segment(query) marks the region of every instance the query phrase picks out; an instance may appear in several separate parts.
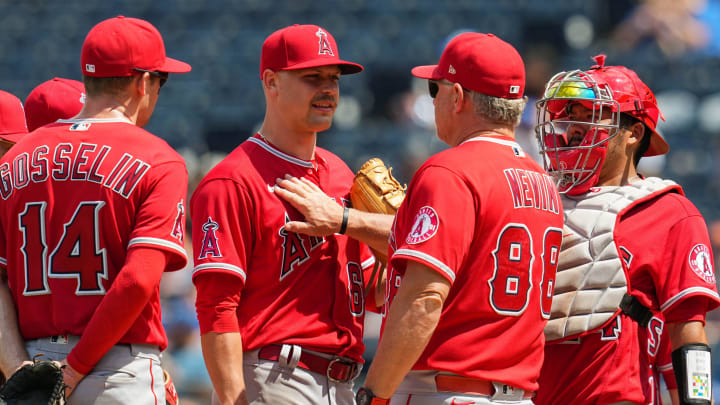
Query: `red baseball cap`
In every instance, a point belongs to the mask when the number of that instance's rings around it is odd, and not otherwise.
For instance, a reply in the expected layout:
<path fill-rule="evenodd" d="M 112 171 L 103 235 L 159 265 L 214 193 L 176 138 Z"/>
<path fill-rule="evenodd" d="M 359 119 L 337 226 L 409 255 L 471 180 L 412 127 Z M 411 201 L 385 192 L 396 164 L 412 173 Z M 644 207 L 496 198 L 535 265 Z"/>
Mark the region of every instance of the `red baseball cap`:
<path fill-rule="evenodd" d="M 10 142 L 15 143 L 24 135 L 28 133 L 22 103 L 19 98 L 7 92 L 0 90 L 0 139 Z"/>
<path fill-rule="evenodd" d="M 513 46 L 492 34 L 472 33 L 462 33 L 452 39 L 448 44 L 442 54 L 438 65 L 419 66 L 412 69 L 412 74 L 418 78 L 437 80 L 445 79 L 454 83 L 458 83 L 465 89 L 491 96 L 509 99 L 518 99 L 523 97 L 525 84 L 525 68 L 522 58 Z"/>
<path fill-rule="evenodd" d="M 84 105 L 85 99 L 85 91 L 84 84 L 78 81 L 56 77 L 41 84 L 34 88 L 28 96 L 25 102 L 25 115 L 29 132 L 38 128 L 61 119 L 71 118 L 78 114 Z"/>
<path fill-rule="evenodd" d="M 314 25 L 299 25 L 295 24 L 277 31 L 270 35 L 264 42 L 261 53 L 260 77 L 267 68 L 273 71 L 284 70 L 294 70 L 322 66 L 338 65 L 342 74 L 349 74 L 358 73 L 364 69 L 361 65 L 345 61 L 340 59 L 336 42 L 332 35 L 321 27 Z"/>
<path fill-rule="evenodd" d="M 669 146 L 662 135 L 657 130 L 658 119 L 665 120 L 652 91 L 639 77 L 636 72 L 624 66 L 605 66 L 606 55 L 601 54 L 592 58 L 598 63 L 585 72 L 589 75 L 603 88 L 607 86 L 611 89 L 612 98 L 618 102 L 619 111 L 627 114 L 643 122 L 651 131 L 650 145 L 643 156 L 653 156 L 666 154 L 669 150 Z"/>
<path fill-rule="evenodd" d="M 81 65 L 83 75 L 94 77 L 121 77 L 139 74 L 134 69 L 139 69 L 172 73 L 185 73 L 191 71 L 191 66 L 186 63 L 166 56 L 164 43 L 160 33 L 153 25 L 144 20 L 119 16 L 101 22 L 94 26 L 87 35 L 82 48 Z"/>

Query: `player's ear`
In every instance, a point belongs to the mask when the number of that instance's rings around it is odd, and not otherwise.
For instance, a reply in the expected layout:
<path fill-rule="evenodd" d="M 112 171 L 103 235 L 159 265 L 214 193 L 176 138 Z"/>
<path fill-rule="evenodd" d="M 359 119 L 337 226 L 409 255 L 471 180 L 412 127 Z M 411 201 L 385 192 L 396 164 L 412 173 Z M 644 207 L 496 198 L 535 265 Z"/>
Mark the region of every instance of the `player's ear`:
<path fill-rule="evenodd" d="M 452 94 L 454 105 L 453 109 L 455 113 L 459 113 L 462 109 L 465 102 L 465 98 L 466 96 L 461 85 L 457 83 L 455 83 L 452 88 Z"/>
<path fill-rule="evenodd" d="M 129 88 L 133 95 L 136 95 L 141 97 L 146 95 L 149 90 L 150 77 L 150 73 L 144 72 L 143 73 L 134 77 Z"/>
<path fill-rule="evenodd" d="M 262 78 L 263 86 L 268 92 L 275 93 L 277 92 L 278 82 L 278 74 L 270 69 L 266 69 L 263 73 Z"/>
<path fill-rule="evenodd" d="M 640 122 L 636 122 L 628 129 L 631 133 L 627 141 L 629 145 L 640 145 L 641 141 L 645 135 L 645 125 Z"/>

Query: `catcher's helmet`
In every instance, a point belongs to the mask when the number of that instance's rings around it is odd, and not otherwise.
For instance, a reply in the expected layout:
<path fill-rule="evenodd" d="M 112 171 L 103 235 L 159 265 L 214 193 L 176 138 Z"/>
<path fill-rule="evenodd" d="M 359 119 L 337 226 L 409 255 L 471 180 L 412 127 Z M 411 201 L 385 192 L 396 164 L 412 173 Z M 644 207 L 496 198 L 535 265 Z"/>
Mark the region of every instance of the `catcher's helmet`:
<path fill-rule="evenodd" d="M 622 66 L 604 66 L 605 55 L 599 55 L 594 58 L 597 64 L 586 71 L 577 70 L 558 73 L 547 84 L 543 98 L 537 102 L 538 123 L 536 132 L 547 170 L 557 179 L 559 192 L 574 195 L 586 192 L 598 182 L 600 170 L 605 159 L 608 141 L 617 134 L 620 126 L 620 113 L 625 113 L 641 121 L 651 132 L 650 146 L 643 156 L 662 155 L 670 149 L 665 141 L 656 130 L 657 120 L 662 117 L 653 93 L 639 78 L 635 72 Z M 588 129 L 579 145 L 568 145 L 567 132 L 568 127 L 574 124 L 583 126 Z M 569 115 L 569 107 L 579 103 L 592 112 L 592 118 L 586 122 L 579 122 Z M 601 123 L 603 111 L 606 119 Z"/>

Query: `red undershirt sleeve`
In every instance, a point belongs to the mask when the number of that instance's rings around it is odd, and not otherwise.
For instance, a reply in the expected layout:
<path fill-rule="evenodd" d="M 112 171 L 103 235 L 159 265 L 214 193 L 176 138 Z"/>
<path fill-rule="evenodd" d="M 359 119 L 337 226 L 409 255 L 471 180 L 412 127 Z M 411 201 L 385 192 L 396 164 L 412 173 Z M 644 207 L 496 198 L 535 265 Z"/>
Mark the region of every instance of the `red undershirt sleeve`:
<path fill-rule="evenodd" d="M 224 273 L 202 273 L 193 279 L 197 290 L 196 308 L 201 334 L 209 332 L 221 333 L 240 332 L 237 316 L 237 310 L 244 282 L 240 277 Z"/>
<path fill-rule="evenodd" d="M 88 374 L 102 357 L 125 335 L 147 304 L 151 296 L 158 287 L 166 265 L 168 253 L 158 249 L 143 247 L 134 247 L 128 251 L 125 263 L 89 322 L 80 340 L 70 353 L 67 360 L 71 367 L 83 374 Z"/>

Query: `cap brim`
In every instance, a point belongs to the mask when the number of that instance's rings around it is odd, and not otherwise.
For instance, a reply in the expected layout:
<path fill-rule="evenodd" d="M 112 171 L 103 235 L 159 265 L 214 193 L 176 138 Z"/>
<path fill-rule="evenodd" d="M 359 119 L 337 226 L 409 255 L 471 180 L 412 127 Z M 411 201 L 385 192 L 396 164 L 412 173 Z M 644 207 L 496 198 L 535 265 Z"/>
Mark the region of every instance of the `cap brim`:
<path fill-rule="evenodd" d="M 191 71 L 191 66 L 184 62 L 171 58 L 166 57 L 165 63 L 160 67 L 156 69 L 157 71 L 171 73 L 186 73 Z"/>
<path fill-rule="evenodd" d="M 0 134 L 0 140 L 4 140 L 4 141 L 12 143 L 16 143 L 24 136 L 28 135 L 28 133 L 17 133 L 13 134 Z"/>
<path fill-rule="evenodd" d="M 669 146 L 662 136 L 657 131 L 652 131 L 652 133 L 650 141 L 650 145 L 648 149 L 644 154 L 645 157 L 661 155 L 665 154 L 670 150 Z"/>
<path fill-rule="evenodd" d="M 443 77 L 437 69 L 438 65 L 425 65 L 421 66 L 418 66 L 412 69 L 411 72 L 413 75 L 419 78 L 425 79 L 438 80 L 443 79 Z"/>
<path fill-rule="evenodd" d="M 328 60 L 328 58 L 321 58 L 310 60 L 294 65 L 283 68 L 280 70 L 295 70 L 325 66 L 337 66 L 341 69 L 341 74 L 352 74 L 361 72 L 363 70 L 363 66 L 355 63 L 341 60 Z"/>

